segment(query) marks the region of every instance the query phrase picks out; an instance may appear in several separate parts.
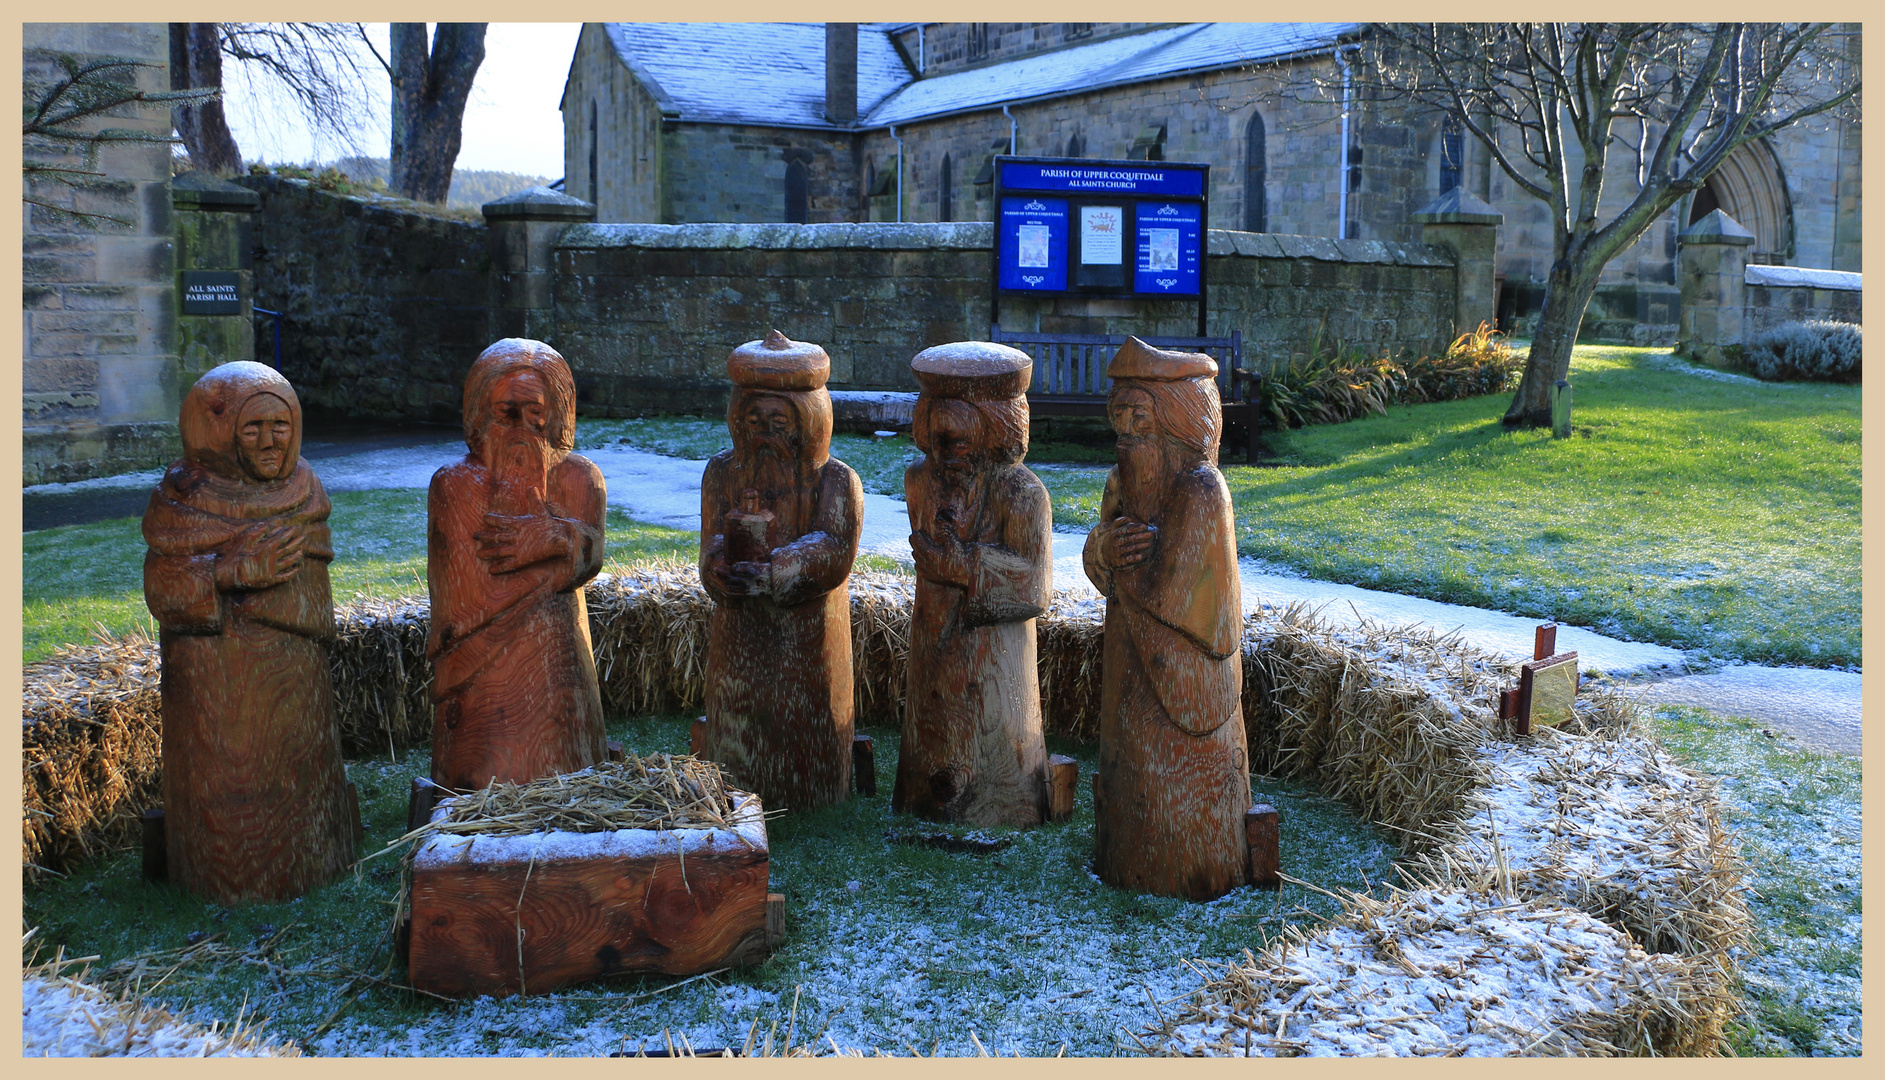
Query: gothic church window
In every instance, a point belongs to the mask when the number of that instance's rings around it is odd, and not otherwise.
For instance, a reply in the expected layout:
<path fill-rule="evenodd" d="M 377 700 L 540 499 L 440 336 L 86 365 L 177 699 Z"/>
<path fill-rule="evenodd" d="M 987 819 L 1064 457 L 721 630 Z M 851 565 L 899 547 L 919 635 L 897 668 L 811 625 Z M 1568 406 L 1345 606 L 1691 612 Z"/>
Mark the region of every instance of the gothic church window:
<path fill-rule="evenodd" d="M 784 183 L 785 221 L 789 223 L 809 223 L 808 168 L 803 160 L 795 158 L 787 163 Z"/>
<path fill-rule="evenodd" d="M 1265 188 L 1267 168 L 1266 130 L 1261 113 L 1253 113 L 1246 132 L 1246 155 L 1244 173 L 1244 231 L 1267 232 L 1267 201 Z"/>
<path fill-rule="evenodd" d="M 592 202 L 598 201 L 598 109 L 596 101 L 591 101 L 589 113 L 588 150 L 588 195 Z"/>
<path fill-rule="evenodd" d="M 945 222 L 953 221 L 953 188 L 952 163 L 950 155 L 945 153 L 942 159 L 940 181 L 940 205 L 939 220 Z"/>
<path fill-rule="evenodd" d="M 969 23 L 966 51 L 968 60 L 977 60 L 985 58 L 988 54 L 989 44 L 988 23 Z"/>
<path fill-rule="evenodd" d="M 1066 149 L 1065 156 L 1071 158 L 1079 158 L 1084 156 L 1085 146 L 1084 140 L 1080 134 L 1076 133 L 1069 138 Z"/>
<path fill-rule="evenodd" d="M 1462 180 L 1464 149 L 1463 131 L 1460 122 L 1457 118 L 1449 116 L 1443 121 L 1440 140 L 1439 192 L 1445 193 L 1460 185 Z"/>

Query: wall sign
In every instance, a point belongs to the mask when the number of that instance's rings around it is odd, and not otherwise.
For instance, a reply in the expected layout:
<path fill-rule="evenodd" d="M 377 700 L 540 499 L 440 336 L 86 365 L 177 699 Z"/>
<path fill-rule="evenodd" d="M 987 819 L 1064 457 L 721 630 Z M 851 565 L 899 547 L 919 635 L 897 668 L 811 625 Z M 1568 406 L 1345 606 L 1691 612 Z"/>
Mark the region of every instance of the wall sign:
<path fill-rule="evenodd" d="M 1209 165 L 1199 163 L 998 157 L 994 160 L 998 213 L 995 294 L 1078 295 L 1130 298 L 1173 297 L 1204 302 L 1205 248 L 1208 226 Z"/>
<path fill-rule="evenodd" d="M 232 271 L 182 271 L 182 315 L 241 315 L 240 273 Z"/>

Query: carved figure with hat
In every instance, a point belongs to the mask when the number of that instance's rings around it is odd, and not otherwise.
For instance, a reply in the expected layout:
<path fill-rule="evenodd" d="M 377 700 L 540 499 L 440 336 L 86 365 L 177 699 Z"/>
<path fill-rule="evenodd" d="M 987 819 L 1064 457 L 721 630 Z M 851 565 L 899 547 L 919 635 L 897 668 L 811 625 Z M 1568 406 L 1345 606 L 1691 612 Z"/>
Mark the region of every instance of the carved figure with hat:
<path fill-rule="evenodd" d="M 727 412 L 733 446 L 710 459 L 702 479 L 700 578 L 714 604 L 706 672 L 704 752 L 773 808 L 808 809 L 844 800 L 850 789 L 854 723 L 848 582 L 858 548 L 863 502 L 861 483 L 852 469 L 830 455 L 832 405 L 827 389 L 830 359 L 818 345 L 790 340 L 774 329 L 764 339 L 743 344 L 729 355 L 727 369 L 734 386 Z"/>
<path fill-rule="evenodd" d="M 893 808 L 936 820 L 1019 827 L 1038 825 L 1047 814 L 1046 756 L 1042 734 L 1036 659 L 1035 619 L 1050 605 L 1052 594 L 1052 513 L 1047 491 L 1037 476 L 1021 464 L 1027 450 L 1029 413 L 1025 393 L 1033 370 L 1029 356 L 1008 346 L 985 342 L 961 342 L 924 349 L 910 364 L 921 390 L 914 414 L 914 438 L 924 455 L 907 469 L 905 481 L 917 582 L 909 639 L 908 689 Z"/>
<path fill-rule="evenodd" d="M 1230 496 L 1215 463 L 1222 425 L 1214 361 L 1207 355 L 1156 349 L 1130 337 L 1110 363 L 1109 415 L 1117 436 L 1118 462 L 1106 479 L 1099 517 L 1083 552 L 1086 574 L 1106 599 L 1099 774 L 1095 783 L 1096 873 L 1107 884 L 1162 895 L 1209 900 L 1249 881 L 1249 850 L 1242 819 L 1250 801 L 1244 726 L 1241 715 L 1241 601 Z"/>

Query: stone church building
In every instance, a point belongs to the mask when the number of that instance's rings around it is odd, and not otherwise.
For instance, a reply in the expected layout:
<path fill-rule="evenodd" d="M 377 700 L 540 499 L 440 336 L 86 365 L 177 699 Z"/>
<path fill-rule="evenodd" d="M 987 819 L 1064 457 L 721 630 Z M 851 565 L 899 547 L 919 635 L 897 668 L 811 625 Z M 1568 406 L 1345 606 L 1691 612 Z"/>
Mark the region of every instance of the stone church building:
<path fill-rule="evenodd" d="M 1210 224 L 1214 228 L 1397 241 L 1419 240 L 1413 213 L 1456 185 L 1503 213 L 1497 260 L 1505 320 L 1536 310 L 1551 252 L 1548 209 L 1513 186 L 1477 143 L 1436 116 L 1356 98 L 1344 126 L 1339 90 L 1319 97 L 1289 91 L 1314 76 L 1339 87 L 1344 46 L 1365 31 L 1350 23 L 1081 24 L 1071 23 L 590 23 L 581 31 L 562 101 L 567 193 L 595 203 L 599 222 L 992 221 L 992 165 L 995 154 L 1207 162 L 1211 165 Z M 1735 154 L 1700 193 L 1671 211 L 1610 267 L 1586 321 L 1587 334 L 1669 341 L 1677 321 L 1676 234 L 1718 208 L 1755 233 L 1752 262 L 1860 271 L 1860 138 L 1856 124 L 1806 123 Z M 1630 191 L 1630 165 L 1617 154 L 1609 189 Z"/>

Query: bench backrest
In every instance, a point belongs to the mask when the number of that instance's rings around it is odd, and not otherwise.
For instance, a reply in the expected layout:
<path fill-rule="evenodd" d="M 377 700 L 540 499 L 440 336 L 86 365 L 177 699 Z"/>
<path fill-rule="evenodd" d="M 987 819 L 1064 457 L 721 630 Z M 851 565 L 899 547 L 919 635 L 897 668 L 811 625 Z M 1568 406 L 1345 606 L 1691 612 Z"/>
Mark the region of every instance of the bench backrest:
<path fill-rule="evenodd" d="M 1030 355 L 1034 362 L 1033 379 L 1029 394 L 1105 398 L 1112 382 L 1104 373 L 1116 351 L 1125 343 L 1127 335 L 1065 334 L 1007 331 L 997 325 L 991 327 L 991 341 L 1012 346 Z M 1241 331 L 1233 331 L 1228 337 L 1191 337 L 1139 336 L 1144 343 L 1161 348 L 1204 353 L 1216 360 L 1219 368 L 1217 382 L 1222 400 L 1236 400 L 1238 393 L 1232 373 L 1243 370 Z"/>

